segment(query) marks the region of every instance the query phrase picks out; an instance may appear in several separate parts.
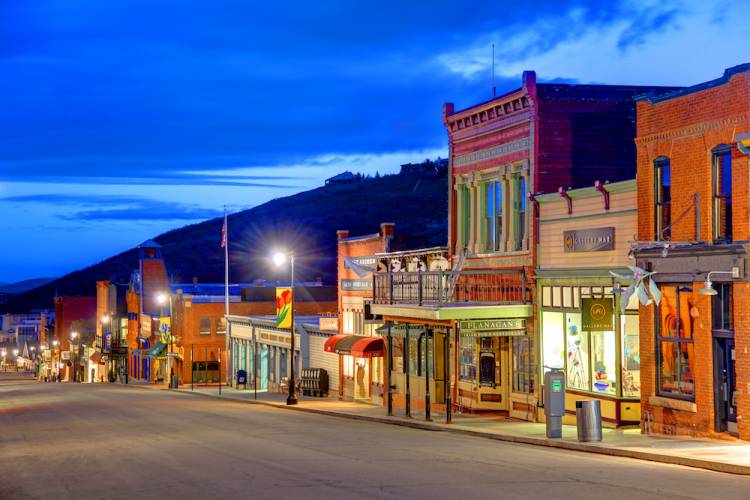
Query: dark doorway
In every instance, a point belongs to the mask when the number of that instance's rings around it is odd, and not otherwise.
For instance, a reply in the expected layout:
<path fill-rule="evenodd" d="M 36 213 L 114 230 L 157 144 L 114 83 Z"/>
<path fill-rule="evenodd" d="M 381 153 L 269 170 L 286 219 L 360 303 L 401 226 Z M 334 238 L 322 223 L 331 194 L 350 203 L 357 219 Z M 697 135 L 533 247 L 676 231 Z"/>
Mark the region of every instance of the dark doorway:
<path fill-rule="evenodd" d="M 737 407 L 734 339 L 730 337 L 714 337 L 714 388 L 715 410 L 715 431 L 720 432 L 728 432 L 737 435 Z"/>

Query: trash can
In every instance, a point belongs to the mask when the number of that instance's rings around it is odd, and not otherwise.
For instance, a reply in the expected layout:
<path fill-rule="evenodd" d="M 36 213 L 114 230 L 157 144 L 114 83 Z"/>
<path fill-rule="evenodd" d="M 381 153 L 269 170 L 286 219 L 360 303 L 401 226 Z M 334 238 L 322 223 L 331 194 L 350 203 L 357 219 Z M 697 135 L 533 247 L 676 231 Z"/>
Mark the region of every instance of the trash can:
<path fill-rule="evenodd" d="M 602 441 L 601 413 L 600 400 L 585 400 L 583 401 L 576 401 L 576 410 L 577 430 L 578 440 L 583 442 L 588 441 Z"/>

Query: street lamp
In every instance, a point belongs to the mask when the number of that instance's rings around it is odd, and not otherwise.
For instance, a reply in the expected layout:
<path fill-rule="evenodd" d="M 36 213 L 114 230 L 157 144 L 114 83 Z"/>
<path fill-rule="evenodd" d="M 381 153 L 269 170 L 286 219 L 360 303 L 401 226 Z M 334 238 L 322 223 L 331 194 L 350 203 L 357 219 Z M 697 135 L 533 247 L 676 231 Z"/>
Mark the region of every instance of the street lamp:
<path fill-rule="evenodd" d="M 74 347 L 72 363 L 73 373 L 72 381 L 77 383 L 77 360 L 78 356 L 77 347 L 77 343 L 75 347 Z M 73 344 L 75 341 L 78 336 L 79 335 L 77 331 L 71 331 L 71 338 Z"/>
<path fill-rule="evenodd" d="M 298 401 L 296 393 L 295 374 L 295 324 L 294 313 L 295 289 L 294 267 L 295 257 L 294 252 L 288 252 L 286 253 L 278 252 L 273 255 L 272 259 L 276 267 L 281 267 L 286 261 L 288 257 L 290 261 L 291 281 L 290 285 L 291 291 L 290 318 L 291 318 L 290 344 L 290 363 L 289 394 L 286 403 L 288 405 L 296 405 Z"/>
<path fill-rule="evenodd" d="M 704 287 L 698 290 L 698 293 L 703 295 L 712 296 L 719 294 L 713 287 L 711 279 L 711 275 L 718 274 L 730 275 L 734 278 L 739 278 L 739 272 L 737 268 L 735 268 L 731 271 L 710 271 L 706 276 Z"/>
<path fill-rule="evenodd" d="M 173 359 L 172 355 L 173 351 L 172 316 L 172 298 L 171 293 L 165 293 L 163 292 L 158 294 L 156 298 L 161 307 L 161 316 L 164 317 L 164 306 L 168 301 L 169 305 L 169 317 L 170 321 L 168 335 L 169 333 L 168 367 L 169 365 L 169 377 L 168 388 L 177 388 L 177 384 L 173 383 L 174 378 Z"/>

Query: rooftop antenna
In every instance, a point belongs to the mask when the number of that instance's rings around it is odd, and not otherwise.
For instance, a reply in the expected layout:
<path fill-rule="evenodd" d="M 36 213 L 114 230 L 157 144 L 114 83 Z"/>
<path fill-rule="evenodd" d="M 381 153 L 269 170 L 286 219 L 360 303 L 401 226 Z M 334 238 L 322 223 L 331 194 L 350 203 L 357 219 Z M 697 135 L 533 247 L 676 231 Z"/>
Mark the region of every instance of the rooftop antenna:
<path fill-rule="evenodd" d="M 491 69 L 492 77 L 492 98 L 496 97 L 495 71 L 495 45 L 496 44 L 492 43 L 492 71 Z"/>

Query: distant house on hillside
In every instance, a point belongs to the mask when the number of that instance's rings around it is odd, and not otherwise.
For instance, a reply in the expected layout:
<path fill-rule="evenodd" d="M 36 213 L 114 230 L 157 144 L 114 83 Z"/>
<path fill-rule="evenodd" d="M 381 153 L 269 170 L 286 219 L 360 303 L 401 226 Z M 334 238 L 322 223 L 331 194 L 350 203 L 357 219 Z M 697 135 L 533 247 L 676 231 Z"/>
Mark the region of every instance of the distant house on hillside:
<path fill-rule="evenodd" d="M 442 159 L 438 157 L 435 161 L 428 159 L 420 163 L 412 163 L 402 164 L 400 174 L 432 174 L 437 175 L 447 173 L 448 165 L 448 159 Z"/>
<path fill-rule="evenodd" d="M 350 183 L 355 181 L 356 177 L 351 171 L 346 171 L 325 180 L 325 185 L 335 184 L 340 183 Z"/>

